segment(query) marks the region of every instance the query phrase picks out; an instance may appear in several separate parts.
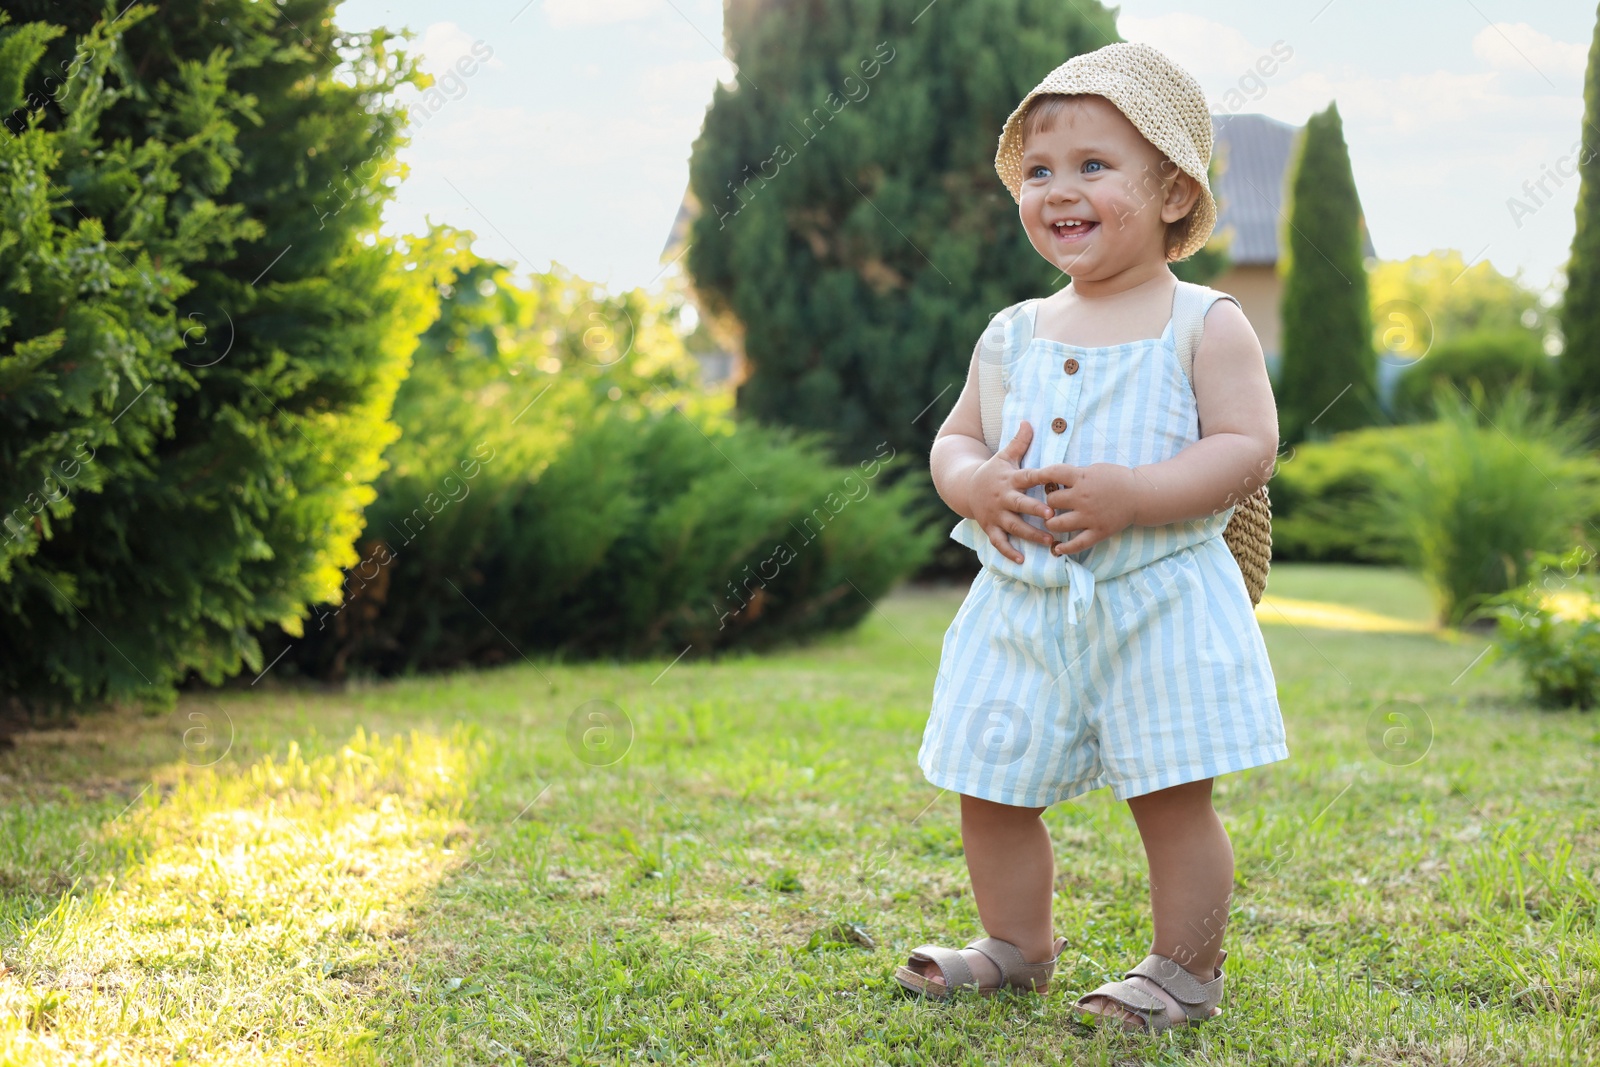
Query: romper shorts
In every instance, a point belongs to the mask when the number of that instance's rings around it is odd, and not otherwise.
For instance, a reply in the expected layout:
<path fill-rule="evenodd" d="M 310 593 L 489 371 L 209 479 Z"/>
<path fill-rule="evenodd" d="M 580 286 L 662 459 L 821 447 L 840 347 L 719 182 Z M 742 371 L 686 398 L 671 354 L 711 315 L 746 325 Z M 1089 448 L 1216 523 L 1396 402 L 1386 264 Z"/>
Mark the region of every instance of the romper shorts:
<path fill-rule="evenodd" d="M 917 760 L 928 780 L 938 787 L 1008 805 L 1042 807 L 1106 785 L 1121 799 L 1287 758 L 1285 734 L 1269 657 L 1239 568 L 1223 536 L 1233 507 L 1211 516 L 1158 526 L 1132 526 L 1068 557 L 1053 556 L 1045 546 L 1022 538 L 1014 543 L 1024 560 L 1008 560 L 973 519 L 962 519 L 950 536 L 975 551 L 982 568 L 945 635 L 931 709 Z M 1037 337 L 1021 342 L 1024 315 L 1000 323 L 1005 383 L 1000 439 L 1010 441 L 1026 419 L 1035 431 L 1020 465 L 1116 463 L 1133 467 L 1167 460 L 1200 439 L 1196 397 L 1177 356 L 1174 319 L 1159 337 L 1093 348 Z M 1043 502 L 1046 490 L 1034 485 L 1027 492 Z M 1043 520 L 1029 513 L 1023 520 L 1044 529 Z M 1212 290 L 1208 299 L 1234 299 Z"/>
<path fill-rule="evenodd" d="M 1040 808 L 1107 785 L 1118 800 L 1288 758 L 1286 739 L 1267 651 L 1237 564 L 1220 534 L 1113 578 L 1044 588 L 983 567 L 945 636 L 929 720 L 918 756 L 918 764 L 933 785 L 1002 804 Z"/>

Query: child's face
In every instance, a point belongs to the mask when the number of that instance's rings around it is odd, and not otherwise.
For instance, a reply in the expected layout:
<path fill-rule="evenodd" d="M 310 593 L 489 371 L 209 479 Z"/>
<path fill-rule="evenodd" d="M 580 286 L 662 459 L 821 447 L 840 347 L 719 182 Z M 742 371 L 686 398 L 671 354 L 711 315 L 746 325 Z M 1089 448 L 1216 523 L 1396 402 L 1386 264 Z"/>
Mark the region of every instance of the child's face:
<path fill-rule="evenodd" d="M 1090 280 L 1109 277 L 1144 261 L 1166 264 L 1165 236 L 1168 223 L 1183 217 L 1198 195 L 1198 186 L 1181 173 L 1113 104 L 1099 96 L 1079 96 L 1057 115 L 1052 128 L 1029 134 L 1024 145 L 1019 213 L 1035 250 L 1069 276 Z M 1061 228 L 1053 223 L 1074 219 L 1081 224 Z"/>

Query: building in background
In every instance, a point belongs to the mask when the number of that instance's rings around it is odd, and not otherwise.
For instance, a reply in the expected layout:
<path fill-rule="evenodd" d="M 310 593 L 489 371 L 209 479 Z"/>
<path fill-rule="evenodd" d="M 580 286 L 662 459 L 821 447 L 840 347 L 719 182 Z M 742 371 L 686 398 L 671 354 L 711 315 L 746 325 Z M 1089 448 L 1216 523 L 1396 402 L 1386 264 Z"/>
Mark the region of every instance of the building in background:
<path fill-rule="evenodd" d="M 747 369 L 741 345 L 728 338 L 717 339 L 707 330 L 698 330 L 686 343 L 689 351 L 699 362 L 703 385 L 719 387 L 736 386 L 745 379 Z M 692 222 L 698 212 L 692 193 L 687 188 L 676 214 L 661 256 L 663 262 L 670 263 L 682 256 Z M 699 308 L 694 306 L 696 322 L 703 321 L 698 315 Z M 688 290 L 693 305 L 692 285 Z"/>

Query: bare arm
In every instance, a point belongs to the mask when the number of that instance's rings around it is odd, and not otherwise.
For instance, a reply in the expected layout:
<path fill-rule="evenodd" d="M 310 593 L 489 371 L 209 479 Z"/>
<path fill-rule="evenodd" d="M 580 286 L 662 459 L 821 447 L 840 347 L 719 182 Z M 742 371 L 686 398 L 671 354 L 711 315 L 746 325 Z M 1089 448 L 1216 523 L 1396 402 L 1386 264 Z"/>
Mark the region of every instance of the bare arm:
<path fill-rule="evenodd" d="M 1192 370 L 1202 439 L 1165 461 L 1134 467 L 1135 500 L 1133 524 L 1159 525 L 1213 515 L 1245 500 L 1271 476 L 1276 458 L 1278 435 L 1277 411 L 1260 343 L 1240 308 L 1229 300 L 1217 300 L 1210 309 Z"/>
<path fill-rule="evenodd" d="M 1010 558 L 1021 563 L 1022 555 L 1009 543 L 1007 533 L 1046 545 L 1053 543 L 1054 536 L 1022 520 L 1019 512 L 1035 513 L 1047 519 L 1055 513 L 1048 506 L 1023 492 L 1028 484 L 1016 467 L 1031 441 L 1032 428 L 1024 421 L 1017 436 L 997 453 L 991 452 L 984 439 L 978 381 L 981 340 L 974 350 L 964 388 L 936 436 L 930 452 L 930 470 L 937 492 L 956 514 L 979 521 L 989 535 L 992 543 Z"/>
<path fill-rule="evenodd" d="M 930 470 L 936 489 L 941 497 L 957 514 L 970 518 L 975 518 L 968 500 L 971 475 L 993 456 L 983 437 L 980 404 L 976 386 L 977 358 L 975 354 L 966 384 L 936 436 L 930 451 Z"/>

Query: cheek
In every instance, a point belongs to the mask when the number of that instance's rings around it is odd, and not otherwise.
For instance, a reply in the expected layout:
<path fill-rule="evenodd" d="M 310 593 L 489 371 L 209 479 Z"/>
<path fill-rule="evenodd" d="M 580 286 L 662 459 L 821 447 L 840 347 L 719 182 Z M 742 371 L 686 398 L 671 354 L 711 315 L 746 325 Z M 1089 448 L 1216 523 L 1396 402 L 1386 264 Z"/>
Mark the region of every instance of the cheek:
<path fill-rule="evenodd" d="M 1114 184 L 1106 183 L 1097 189 L 1097 197 L 1092 199 L 1098 214 L 1104 219 L 1124 218 L 1136 212 L 1143 202 L 1138 188 L 1133 182 L 1119 182 Z"/>
<path fill-rule="evenodd" d="M 1023 197 L 1019 205 L 1019 217 L 1025 229 L 1031 232 L 1042 232 L 1044 225 L 1042 221 L 1042 197 L 1024 192 Z"/>

